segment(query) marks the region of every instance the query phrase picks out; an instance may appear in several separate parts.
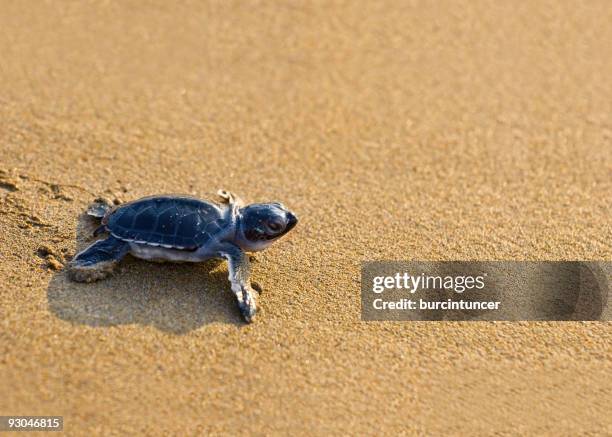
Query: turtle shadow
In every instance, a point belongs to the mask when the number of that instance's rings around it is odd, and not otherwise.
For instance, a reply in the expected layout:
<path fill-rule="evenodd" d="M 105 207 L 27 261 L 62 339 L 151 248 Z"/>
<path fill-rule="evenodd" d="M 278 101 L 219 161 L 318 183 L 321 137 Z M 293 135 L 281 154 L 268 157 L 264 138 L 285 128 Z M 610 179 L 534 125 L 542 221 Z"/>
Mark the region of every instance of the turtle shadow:
<path fill-rule="evenodd" d="M 227 323 L 241 326 L 245 325 L 239 313 L 234 296 L 230 291 L 225 263 L 215 260 L 194 264 L 151 263 L 133 258 L 128 254 L 109 278 L 93 283 L 79 283 L 71 281 L 64 271 L 55 274 L 48 285 L 47 294 L 49 311 L 61 319 L 72 323 L 100 327 L 106 327 L 132 324 L 149 325 L 167 333 L 184 334 L 210 323 Z M 95 241 L 91 236 L 98 223 L 83 213 L 77 224 L 77 252 Z"/>

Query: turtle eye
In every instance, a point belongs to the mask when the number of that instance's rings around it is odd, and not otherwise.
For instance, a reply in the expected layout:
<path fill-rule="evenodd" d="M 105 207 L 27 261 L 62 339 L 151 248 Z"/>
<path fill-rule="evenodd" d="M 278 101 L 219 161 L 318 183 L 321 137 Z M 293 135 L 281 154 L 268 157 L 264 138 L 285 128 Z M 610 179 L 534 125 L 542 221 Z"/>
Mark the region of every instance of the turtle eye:
<path fill-rule="evenodd" d="M 272 222 L 268 223 L 268 226 L 271 231 L 276 232 L 280 231 L 282 226 L 281 225 L 280 223 L 275 222 Z"/>

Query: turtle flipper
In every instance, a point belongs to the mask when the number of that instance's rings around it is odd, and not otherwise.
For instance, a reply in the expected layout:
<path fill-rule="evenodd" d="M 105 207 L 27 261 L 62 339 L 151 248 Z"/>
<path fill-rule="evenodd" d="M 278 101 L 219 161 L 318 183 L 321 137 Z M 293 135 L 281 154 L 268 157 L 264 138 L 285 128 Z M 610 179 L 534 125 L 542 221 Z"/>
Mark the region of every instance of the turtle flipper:
<path fill-rule="evenodd" d="M 101 198 L 97 198 L 92 204 L 90 204 L 87 210 L 87 214 L 94 217 L 99 218 L 103 218 L 106 214 L 106 213 L 112 209 L 113 205 L 105 199 Z"/>
<path fill-rule="evenodd" d="M 229 244 L 220 250 L 220 254 L 228 260 L 229 279 L 231 283 L 231 288 L 237 299 L 240 311 L 244 319 L 249 323 L 253 321 L 256 313 L 255 293 L 250 283 L 250 268 L 248 256 L 238 247 L 232 244 Z"/>
<path fill-rule="evenodd" d="M 221 198 L 223 203 L 227 203 L 231 205 L 235 205 L 239 207 L 240 207 L 244 206 L 244 202 L 240 197 L 235 194 L 231 192 L 226 190 L 221 189 L 217 191 L 217 195 Z"/>
<path fill-rule="evenodd" d="M 95 229 L 93 233 L 93 236 L 96 237 L 105 232 L 107 232 L 107 230 L 106 225 L 101 225 Z"/>
<path fill-rule="evenodd" d="M 68 275 L 73 281 L 80 282 L 93 282 L 104 278 L 112 272 L 116 264 L 129 252 L 130 248 L 129 243 L 116 238 L 112 235 L 105 239 L 97 241 L 75 256 L 68 266 Z"/>

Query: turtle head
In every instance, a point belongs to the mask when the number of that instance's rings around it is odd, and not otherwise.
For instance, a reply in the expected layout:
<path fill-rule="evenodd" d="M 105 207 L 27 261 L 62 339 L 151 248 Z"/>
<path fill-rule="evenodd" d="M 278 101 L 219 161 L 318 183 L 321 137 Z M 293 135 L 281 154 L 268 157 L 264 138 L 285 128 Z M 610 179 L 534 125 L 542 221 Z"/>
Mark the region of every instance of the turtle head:
<path fill-rule="evenodd" d="M 275 202 L 276 203 L 266 203 L 252 204 L 242 208 L 239 213 L 237 228 L 237 239 L 236 243 L 244 250 L 249 251 L 259 251 L 264 249 L 291 230 L 297 224 L 298 220 L 296 216 L 283 205 Z"/>

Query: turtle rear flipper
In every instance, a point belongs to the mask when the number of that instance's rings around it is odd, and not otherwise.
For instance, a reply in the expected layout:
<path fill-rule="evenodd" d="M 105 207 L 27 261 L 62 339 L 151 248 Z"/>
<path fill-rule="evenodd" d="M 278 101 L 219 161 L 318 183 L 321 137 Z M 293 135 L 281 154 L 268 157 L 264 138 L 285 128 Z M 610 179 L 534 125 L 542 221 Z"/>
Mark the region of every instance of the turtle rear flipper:
<path fill-rule="evenodd" d="M 93 236 L 96 237 L 103 233 L 107 232 L 107 228 L 105 224 L 101 225 L 93 231 Z"/>
<path fill-rule="evenodd" d="M 68 274 L 71 279 L 77 282 L 92 282 L 102 279 L 111 274 L 117 263 L 130 251 L 130 244 L 117 238 L 110 236 L 103 240 L 99 240 L 92 244 L 84 250 L 78 253 L 68 265 Z"/>
<path fill-rule="evenodd" d="M 87 210 L 87 214 L 93 217 L 99 218 L 103 218 L 107 213 L 114 206 L 110 202 L 105 199 L 101 198 L 96 198 L 92 204 L 90 204 Z"/>

